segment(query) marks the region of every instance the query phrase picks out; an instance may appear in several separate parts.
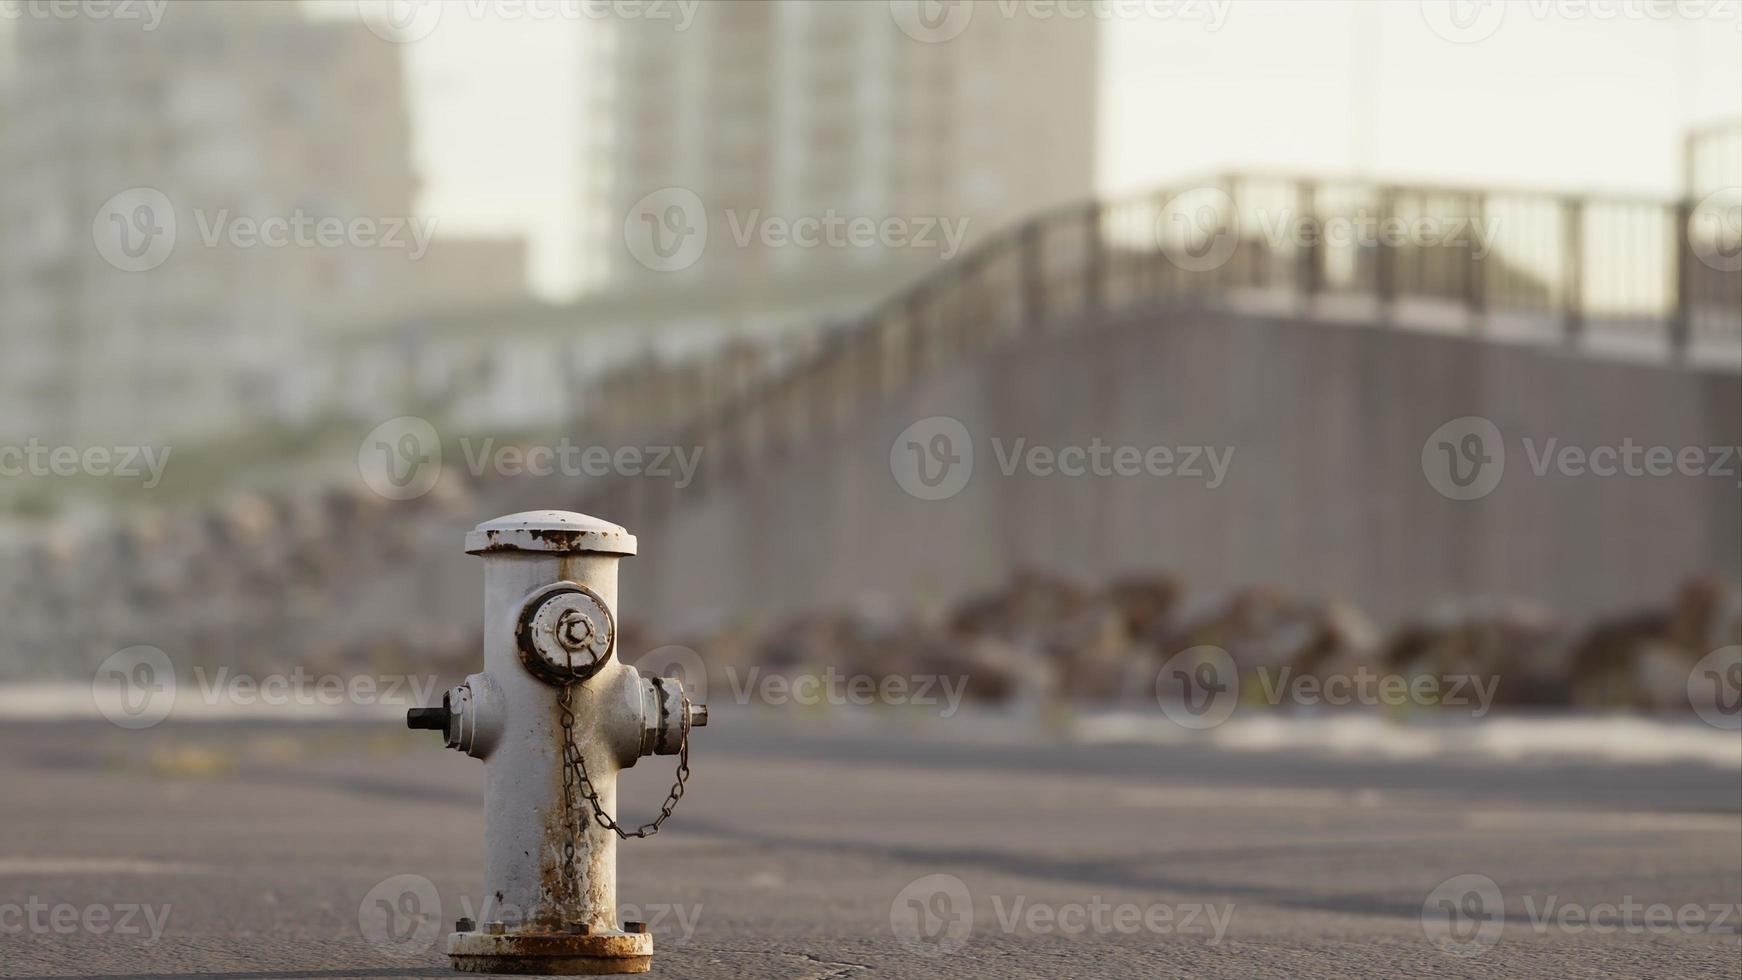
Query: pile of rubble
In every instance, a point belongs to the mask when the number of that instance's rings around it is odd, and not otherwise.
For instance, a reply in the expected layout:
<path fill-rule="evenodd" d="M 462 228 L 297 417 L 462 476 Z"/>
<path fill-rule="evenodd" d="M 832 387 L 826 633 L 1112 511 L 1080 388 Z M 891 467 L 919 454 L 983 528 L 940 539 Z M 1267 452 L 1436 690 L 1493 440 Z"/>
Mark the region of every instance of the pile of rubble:
<path fill-rule="evenodd" d="M 98 522 L 70 522 L 42 532 L 0 541 L 0 611 L 6 627 L 5 657 L 0 658 L 0 681 L 85 677 L 108 654 L 139 643 L 163 648 L 179 663 L 277 669 L 296 664 L 338 672 L 379 670 L 397 661 L 411 666 L 428 653 L 429 638 L 401 630 L 407 649 L 382 650 L 378 639 L 352 642 L 349 635 L 392 636 L 383 630 L 356 630 L 358 585 L 412 559 L 418 538 L 436 517 L 467 515 L 469 491 L 457 481 L 442 481 L 435 493 L 398 505 L 360 488 L 285 495 L 237 494 L 218 505 L 181 512 L 148 511 Z"/>
<path fill-rule="evenodd" d="M 1742 641 L 1742 600 L 1735 585 L 1709 577 L 1683 583 L 1665 608 L 1573 627 L 1540 605 L 1518 600 L 1478 599 L 1440 604 L 1387 632 L 1347 601 L 1297 595 L 1278 588 L 1253 587 L 1193 598 L 1179 578 L 1165 574 L 1128 576 L 1094 588 L 1066 578 L 1031 572 L 1018 575 L 1000 591 L 967 599 L 941 616 L 927 617 L 887 608 L 863 608 L 802 615 L 766 628 L 732 627 L 689 642 L 713 669 L 811 677 L 827 671 L 872 678 L 937 676 L 960 679 L 969 701 L 991 704 L 1066 702 L 1108 704 L 1154 702 L 1159 671 L 1178 653 L 1205 647 L 1225 651 L 1242 679 L 1368 675 L 1441 678 L 1437 690 L 1450 690 L 1454 677 L 1493 679 L 1496 708 L 1686 710 L 1688 673 L 1707 653 Z"/>

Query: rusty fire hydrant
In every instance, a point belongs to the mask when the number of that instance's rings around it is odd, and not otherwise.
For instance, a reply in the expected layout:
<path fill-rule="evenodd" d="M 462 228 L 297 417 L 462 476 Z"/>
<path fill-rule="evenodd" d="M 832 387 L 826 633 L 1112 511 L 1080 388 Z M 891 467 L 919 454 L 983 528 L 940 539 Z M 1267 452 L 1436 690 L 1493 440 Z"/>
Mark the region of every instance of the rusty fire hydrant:
<path fill-rule="evenodd" d="M 618 921 L 615 860 L 617 839 L 650 836 L 671 813 L 688 777 L 689 729 L 707 724 L 706 706 L 691 704 L 677 679 L 641 675 L 616 657 L 617 562 L 636 553 L 636 539 L 623 528 L 585 515 L 554 510 L 509 515 L 480 525 L 466 536 L 466 551 L 485 558 L 484 669 L 444 694 L 442 706 L 410 710 L 409 727 L 443 731 L 448 746 L 485 761 L 485 879 L 483 921 L 460 919 L 446 946 L 455 970 L 531 974 L 644 973 L 650 966 L 653 940 L 644 923 Z M 633 831 L 615 823 L 617 773 L 649 754 L 679 755 L 678 778 L 657 820 Z"/>

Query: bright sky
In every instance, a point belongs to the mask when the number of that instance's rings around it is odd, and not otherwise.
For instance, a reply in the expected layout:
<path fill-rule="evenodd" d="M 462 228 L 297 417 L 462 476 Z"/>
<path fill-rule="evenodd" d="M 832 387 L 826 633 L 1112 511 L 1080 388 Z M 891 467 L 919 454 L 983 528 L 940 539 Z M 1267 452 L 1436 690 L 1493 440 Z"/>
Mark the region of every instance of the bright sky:
<path fill-rule="evenodd" d="M 1742 114 L 1742 4 L 1731 2 L 1704 20 L 1641 16 L 1653 9 L 1638 0 L 1551 2 L 1480 3 L 1316 2 L 1236 2 L 1221 29 L 1212 33 L 1179 22 L 1133 21 L 1106 25 L 1100 174 L 1104 190 L 1139 188 L 1170 175 L 1229 165 L 1564 188 L 1672 193 L 1679 188 L 1681 135 L 1687 126 Z M 1470 15 L 1474 41 L 1459 43 L 1434 33 L 1458 7 Z"/>
<path fill-rule="evenodd" d="M 1681 135 L 1687 126 L 1742 114 L 1742 1 L 1518 0 L 1504 5 L 1486 0 L 1241 0 L 1225 6 L 1201 0 L 1135 0 L 1151 15 L 1103 19 L 1100 191 L 1134 190 L 1225 167 L 1670 194 L 1679 188 Z M 584 177 L 580 148 L 585 107 L 599 94 L 583 56 L 586 21 L 533 16 L 541 0 L 490 3 L 456 0 L 427 34 L 404 46 L 413 93 L 423 208 L 441 216 L 444 229 L 526 233 L 533 242 L 534 288 L 554 299 L 573 293 L 578 256 L 578 189 Z"/>

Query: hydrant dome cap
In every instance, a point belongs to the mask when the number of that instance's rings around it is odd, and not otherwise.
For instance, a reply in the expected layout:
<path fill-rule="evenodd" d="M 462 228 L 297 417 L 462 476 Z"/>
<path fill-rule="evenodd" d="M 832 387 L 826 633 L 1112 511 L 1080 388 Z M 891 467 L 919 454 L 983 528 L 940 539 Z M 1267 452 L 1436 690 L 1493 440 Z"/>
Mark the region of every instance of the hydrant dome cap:
<path fill-rule="evenodd" d="M 591 552 L 624 555 L 636 555 L 638 540 L 623 527 L 588 515 L 565 511 L 543 510 L 512 514 L 482 523 L 466 535 L 465 545 L 467 554 L 482 554 L 506 551 L 573 553 Z"/>

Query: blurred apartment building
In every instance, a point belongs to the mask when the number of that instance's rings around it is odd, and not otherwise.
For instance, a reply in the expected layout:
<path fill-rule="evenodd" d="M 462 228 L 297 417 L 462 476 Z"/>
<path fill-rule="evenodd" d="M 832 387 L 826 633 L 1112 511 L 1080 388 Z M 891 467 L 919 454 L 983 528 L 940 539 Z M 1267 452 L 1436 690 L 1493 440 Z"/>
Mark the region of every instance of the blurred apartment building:
<path fill-rule="evenodd" d="M 299 241 L 274 247 L 233 236 L 233 229 L 269 219 L 365 219 L 380 239 L 396 223 L 413 221 L 416 178 L 399 49 L 350 23 L 309 21 L 297 5 L 275 1 L 232 4 L 175 2 L 150 32 L 137 19 L 28 17 L 14 20 L 0 141 L 0 427 L 10 436 L 154 439 L 220 436 L 318 413 L 344 380 L 330 350 L 336 335 L 440 306 L 458 296 L 507 296 L 523 290 L 524 260 L 519 242 L 442 241 L 413 263 L 410 248 L 367 247 L 347 232 L 339 244 Z M 120 218 L 103 212 L 115 195 L 138 187 L 160 192 L 174 213 L 173 251 L 149 270 L 120 269 L 100 248 L 106 217 L 161 235 L 167 216 L 129 206 Z"/>
<path fill-rule="evenodd" d="M 1742 118 L 1713 121 L 1705 125 L 1691 128 L 1684 134 L 1683 147 L 1684 193 L 1691 199 L 1698 199 L 1712 193 L 1735 188 L 1742 177 Z"/>
<path fill-rule="evenodd" d="M 991 3 L 977 4 L 961 32 L 943 40 L 925 41 L 905 31 L 889 3 L 802 3 L 757 1 L 703 4 L 686 30 L 657 19 L 619 19 L 599 34 L 596 56 L 609 83 L 595 107 L 584 200 L 585 260 L 611 290 L 648 297 L 646 308 L 704 327 L 753 331 L 805 325 L 867 307 L 946 259 L 939 221 L 966 228 L 964 249 L 1041 208 L 1087 199 L 1093 192 L 1097 93 L 1097 26 L 1092 19 L 1038 18 Z M 650 270 L 626 246 L 625 221 L 645 220 L 636 210 L 646 195 L 672 186 L 693 192 L 707 213 L 706 248 L 694 264 L 677 271 Z M 935 245 L 816 246 L 767 245 L 762 231 L 832 214 L 838 218 L 896 219 L 896 233 L 916 239 L 927 227 Z"/>
<path fill-rule="evenodd" d="M 791 338 L 867 309 L 946 260 L 944 222 L 966 233 L 949 258 L 1044 207 L 1087 199 L 1093 192 L 1096 103 L 1096 27 L 1092 21 L 1004 16 L 1001 5 L 977 4 L 966 30 L 939 44 L 906 34 L 886 3 L 734 1 L 702 4 L 681 30 L 674 17 L 617 17 L 581 24 L 584 85 L 579 163 L 582 298 L 558 305 L 527 301 L 492 308 L 484 330 L 474 309 L 419 315 L 406 324 L 409 346 L 392 331 L 357 336 L 346 357 L 388 370 L 411 351 L 413 382 L 385 377 L 363 389 L 418 386 L 426 409 L 466 425 L 533 425 L 572 417 L 606 399 L 609 387 L 577 383 L 644 356 L 681 357 L 734 338 Z M 631 250 L 625 225 L 669 215 L 640 208 L 643 197 L 671 188 L 689 190 L 706 210 L 706 246 L 695 263 L 675 272 L 649 268 Z M 762 244 L 762 229 L 831 216 L 897 222 L 898 233 L 927 239 L 914 247 L 772 247 Z"/>
<path fill-rule="evenodd" d="M 300 215 L 411 221 L 418 217 L 402 49 L 345 18 L 313 19 L 291 2 L 207 3 L 176 0 L 151 32 L 128 18 L 16 18 L 0 46 L 0 207 L 0 436 L 129 440 L 226 438 L 272 423 L 302 424 L 331 413 L 363 418 L 409 408 L 486 422 L 550 420 L 570 411 L 571 380 L 628 356 L 649 337 L 716 337 L 815 325 L 869 307 L 927 271 L 1032 212 L 1093 193 L 1097 30 L 1093 20 L 1041 19 L 979 3 L 965 31 L 937 44 L 914 38 L 882 3 L 704 3 L 684 31 L 658 18 L 587 21 L 589 95 L 581 221 L 590 294 L 556 307 L 526 295 L 524 242 L 435 233 L 415 263 L 404 248 L 235 246 L 225 223 Z M 691 189 L 709 209 L 709 244 L 698 262 L 679 272 L 656 272 L 636 262 L 624 239 L 624 221 L 646 193 L 670 186 Z M 161 227 L 160 215 L 104 213 L 114 196 L 140 187 L 160 192 L 174 210 L 174 252 L 147 271 L 118 268 L 98 248 L 103 233 Z M 770 247 L 761 241 L 765 226 L 831 217 L 896 222 L 913 245 Z M 99 227 L 103 219 L 145 223 L 139 229 Z"/>

